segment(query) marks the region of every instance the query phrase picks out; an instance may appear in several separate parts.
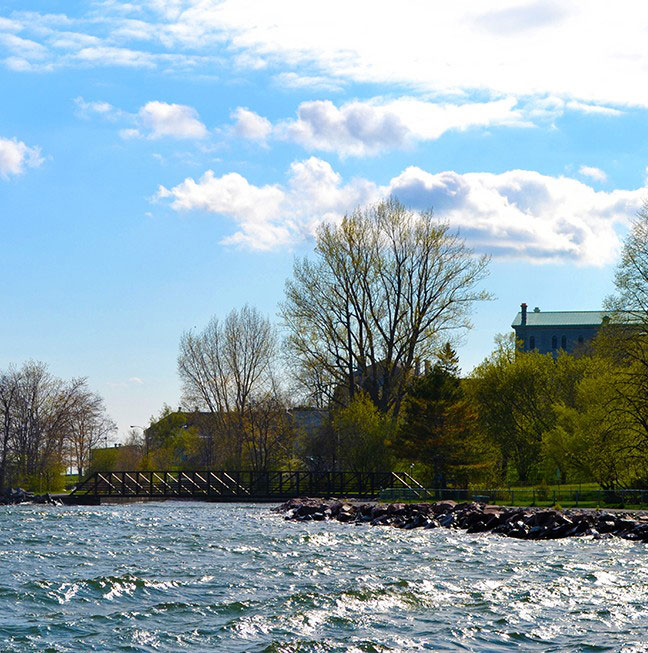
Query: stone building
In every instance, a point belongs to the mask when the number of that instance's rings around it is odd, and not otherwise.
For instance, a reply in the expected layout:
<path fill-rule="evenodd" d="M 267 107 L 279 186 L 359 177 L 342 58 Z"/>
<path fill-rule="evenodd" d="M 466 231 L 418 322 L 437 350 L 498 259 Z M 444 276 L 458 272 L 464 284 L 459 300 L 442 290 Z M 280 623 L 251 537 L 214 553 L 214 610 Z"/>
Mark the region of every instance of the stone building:
<path fill-rule="evenodd" d="M 521 351 L 531 351 L 535 350 L 542 354 L 550 353 L 557 355 L 558 351 L 563 350 L 568 353 L 572 353 L 581 349 L 596 336 L 599 329 L 613 314 L 609 311 L 542 311 L 537 307 L 532 312 L 527 311 L 527 304 L 521 303 L 521 310 L 516 316 L 512 324 L 517 340 L 522 342 Z"/>

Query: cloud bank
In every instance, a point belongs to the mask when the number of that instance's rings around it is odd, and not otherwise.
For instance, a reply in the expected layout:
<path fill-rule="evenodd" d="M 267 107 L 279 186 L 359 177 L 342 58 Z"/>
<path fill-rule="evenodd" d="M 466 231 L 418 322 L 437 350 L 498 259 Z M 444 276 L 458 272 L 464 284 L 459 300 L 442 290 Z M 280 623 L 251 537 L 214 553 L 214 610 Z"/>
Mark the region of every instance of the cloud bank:
<path fill-rule="evenodd" d="M 606 116 L 620 116 L 620 111 L 578 103 L 568 102 L 556 97 L 520 101 L 512 97 L 486 102 L 465 102 L 461 103 L 435 102 L 409 97 L 388 100 L 378 98 L 362 101 L 356 100 L 337 106 L 330 100 L 306 101 L 298 106 L 296 118 L 277 121 L 274 125 L 266 118 L 247 108 L 239 107 L 232 115 L 235 133 L 243 138 L 265 144 L 271 138 L 296 143 L 308 151 L 334 152 L 341 158 L 371 156 L 394 149 L 406 149 L 418 143 L 436 140 L 449 131 L 463 131 L 475 128 L 512 127 L 527 128 L 552 122 L 566 112 L 600 113 Z"/>
<path fill-rule="evenodd" d="M 234 113 L 236 133 L 245 138 L 265 143 L 268 137 L 295 142 L 307 150 L 336 152 L 341 157 L 374 155 L 386 150 L 407 148 L 420 141 L 435 140 L 449 130 L 462 130 L 479 126 L 525 124 L 521 112 L 515 109 L 516 99 L 510 98 L 491 102 L 458 104 L 436 104 L 409 98 L 403 98 L 389 102 L 369 101 L 353 101 L 338 107 L 330 101 L 314 101 L 304 102 L 299 105 L 296 119 L 281 121 L 273 125 L 265 118 L 247 109 L 240 108 Z"/>
<path fill-rule="evenodd" d="M 389 3 L 335 0 L 320 5 L 291 0 L 277 4 L 256 0 L 184 0 L 176 2 L 111 0 L 82 6 L 80 15 L 14 11 L 0 22 L 0 54 L 6 66 L 18 71 L 49 70 L 70 66 L 83 67 L 112 66 L 148 68 L 183 73 L 211 71 L 215 68 L 269 69 L 278 83 L 291 87 L 325 85 L 330 89 L 350 83 L 403 85 L 417 92 L 460 96 L 466 93 L 479 93 L 489 98 L 555 96 L 606 112 L 606 105 L 648 107 L 648 87 L 645 82 L 648 53 L 644 47 L 648 18 L 648 5 L 631 0 L 619 0 L 615 3 L 587 3 L 528 0 L 506 0 L 491 6 L 477 0 L 460 3 L 431 3 L 427 0 L 413 0 L 395 12 Z"/>
<path fill-rule="evenodd" d="M 312 237 L 321 222 L 339 220 L 346 211 L 392 195 L 415 210 L 433 209 L 437 216 L 459 230 L 473 248 L 498 258 L 523 260 L 535 263 L 572 263 L 589 266 L 601 266 L 613 261 L 621 245 L 616 229 L 627 222 L 641 206 L 647 189 L 598 191 L 576 179 L 550 176 L 527 170 L 514 170 L 498 174 L 481 172 L 461 174 L 449 171 L 434 174 L 416 167 L 409 167 L 383 187 L 367 179 L 357 178 L 345 183 L 328 162 L 313 157 L 292 164 L 285 184 L 256 186 L 236 172 L 217 177 L 209 170 L 198 180 L 188 178 L 172 188 L 160 187 L 158 197 L 169 202 L 175 211 L 197 210 L 220 215 L 232 220 L 237 228 L 222 242 L 262 250 L 268 250 L 293 244 Z"/>

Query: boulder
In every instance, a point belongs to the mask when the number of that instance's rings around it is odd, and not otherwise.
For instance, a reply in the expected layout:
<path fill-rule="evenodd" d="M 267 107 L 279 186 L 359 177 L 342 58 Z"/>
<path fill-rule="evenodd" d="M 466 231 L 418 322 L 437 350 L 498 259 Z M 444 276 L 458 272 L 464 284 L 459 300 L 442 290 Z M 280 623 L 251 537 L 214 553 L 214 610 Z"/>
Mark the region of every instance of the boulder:
<path fill-rule="evenodd" d="M 352 512 L 346 511 L 340 511 L 337 516 L 336 519 L 339 521 L 344 523 L 353 521 L 355 520 L 355 516 Z"/>
<path fill-rule="evenodd" d="M 387 514 L 388 510 L 387 509 L 384 505 L 377 504 L 372 507 L 371 515 L 373 519 L 376 519 L 383 516 Z"/>
<path fill-rule="evenodd" d="M 450 512 L 456 508 L 457 504 L 455 501 L 449 500 L 437 502 L 432 505 L 432 511 L 436 514 L 440 514 Z"/>
<path fill-rule="evenodd" d="M 395 504 L 390 504 L 388 505 L 387 510 L 388 514 L 401 513 L 401 514 L 404 512 L 405 508 L 405 504 L 399 503 L 393 503 Z"/>
<path fill-rule="evenodd" d="M 343 523 L 382 525 L 408 530 L 418 528 L 432 529 L 440 527 L 466 529 L 468 533 L 480 533 L 488 531 L 505 536 L 521 539 L 553 539 L 571 536 L 589 536 L 595 539 L 610 537 L 614 534 L 629 540 L 648 542 L 648 516 L 637 516 L 630 513 L 617 514 L 572 510 L 563 512 L 554 510 L 533 508 L 507 508 L 473 502 L 458 504 L 453 501 L 443 501 L 432 504 L 394 504 L 352 503 L 335 499 L 325 500 L 302 498 L 288 500 L 277 509 L 285 512 L 285 519 L 300 521 L 323 521 L 334 518 Z M 9 501 L 13 503 L 33 500 L 42 503 L 54 505 L 61 503 L 49 494 L 36 497 L 21 488 L 8 492 L 4 498 L 0 497 L 0 504 Z"/>
<path fill-rule="evenodd" d="M 456 517 L 454 513 L 447 513 L 443 514 L 437 518 L 438 523 L 443 527 L 450 528 L 456 525 Z"/>

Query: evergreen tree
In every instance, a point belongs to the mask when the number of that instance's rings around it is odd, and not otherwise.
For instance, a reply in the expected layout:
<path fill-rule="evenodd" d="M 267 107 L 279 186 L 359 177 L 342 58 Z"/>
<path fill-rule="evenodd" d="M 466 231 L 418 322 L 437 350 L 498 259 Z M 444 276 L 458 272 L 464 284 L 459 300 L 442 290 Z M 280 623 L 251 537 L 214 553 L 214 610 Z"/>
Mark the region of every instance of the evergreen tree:
<path fill-rule="evenodd" d="M 437 354 L 437 362 L 425 375 L 415 380 L 409 390 L 404 402 L 402 421 L 393 445 L 399 457 L 421 463 L 429 469 L 428 482 L 440 489 L 450 483 L 463 485 L 467 483 L 466 469 L 472 460 L 469 442 L 469 433 L 473 418 L 469 405 L 465 400 L 463 387 L 459 376 L 458 357 L 448 342 Z"/>

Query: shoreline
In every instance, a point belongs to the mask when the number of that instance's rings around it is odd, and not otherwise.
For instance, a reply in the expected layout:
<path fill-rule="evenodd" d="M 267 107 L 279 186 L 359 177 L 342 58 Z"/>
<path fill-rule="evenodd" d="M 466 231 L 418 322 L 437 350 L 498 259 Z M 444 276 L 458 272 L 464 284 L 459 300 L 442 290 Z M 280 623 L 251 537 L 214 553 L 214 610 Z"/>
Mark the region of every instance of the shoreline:
<path fill-rule="evenodd" d="M 618 537 L 628 540 L 648 543 L 648 513 L 641 511 L 579 509 L 575 508 L 559 510 L 533 507 L 508 507 L 478 503 L 459 503 L 450 500 L 433 503 L 422 503 L 414 504 L 365 502 L 361 503 L 338 499 L 321 500 L 304 497 L 291 499 L 277 507 L 276 511 L 284 514 L 287 521 L 335 521 L 351 524 L 368 524 L 372 526 L 386 526 L 408 530 L 419 528 L 427 529 L 440 528 L 462 529 L 469 533 L 488 532 L 511 538 L 530 540 L 555 539 L 579 536 L 589 536 L 596 540 Z"/>

